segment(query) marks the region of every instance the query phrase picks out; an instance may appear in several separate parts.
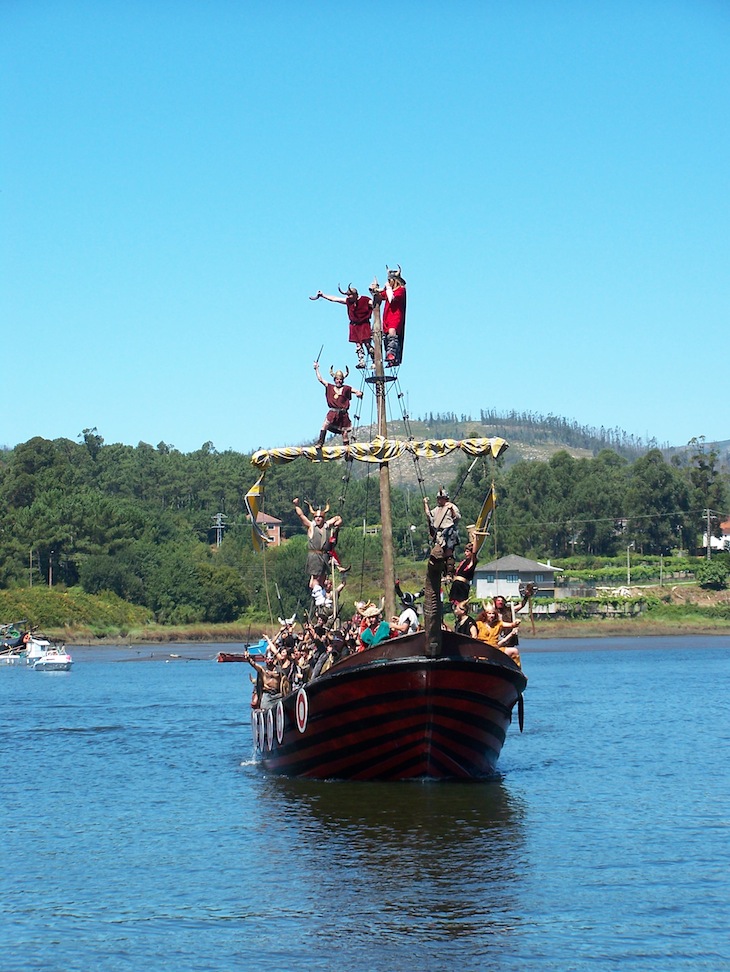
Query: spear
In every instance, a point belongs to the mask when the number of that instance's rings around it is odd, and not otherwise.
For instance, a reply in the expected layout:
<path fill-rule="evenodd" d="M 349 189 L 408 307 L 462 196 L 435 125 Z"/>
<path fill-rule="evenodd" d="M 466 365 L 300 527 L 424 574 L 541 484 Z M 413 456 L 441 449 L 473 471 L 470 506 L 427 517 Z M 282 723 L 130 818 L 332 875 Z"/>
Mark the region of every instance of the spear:
<path fill-rule="evenodd" d="M 279 587 L 277 582 L 275 582 L 276 593 L 282 615 L 285 615 L 285 613 Z"/>
<path fill-rule="evenodd" d="M 467 478 L 471 472 L 479 458 L 479 456 L 476 456 L 466 471 L 453 496 L 453 500 L 454 502 L 463 488 Z"/>

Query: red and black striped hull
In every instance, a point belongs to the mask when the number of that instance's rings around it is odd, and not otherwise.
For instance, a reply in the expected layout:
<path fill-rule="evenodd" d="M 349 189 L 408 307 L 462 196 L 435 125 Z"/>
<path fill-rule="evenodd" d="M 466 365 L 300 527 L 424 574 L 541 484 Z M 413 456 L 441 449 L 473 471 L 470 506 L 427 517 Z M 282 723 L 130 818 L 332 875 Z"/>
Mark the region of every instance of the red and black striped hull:
<path fill-rule="evenodd" d="M 322 779 L 401 780 L 422 778 L 441 779 L 481 779 L 493 775 L 513 710 L 527 683 L 522 671 L 504 653 L 468 638 L 444 631 L 443 651 L 438 658 L 427 658 L 424 633 L 396 639 L 344 659 L 297 694 L 290 695 L 267 712 L 252 713 L 254 739 L 265 769 L 281 775 Z"/>

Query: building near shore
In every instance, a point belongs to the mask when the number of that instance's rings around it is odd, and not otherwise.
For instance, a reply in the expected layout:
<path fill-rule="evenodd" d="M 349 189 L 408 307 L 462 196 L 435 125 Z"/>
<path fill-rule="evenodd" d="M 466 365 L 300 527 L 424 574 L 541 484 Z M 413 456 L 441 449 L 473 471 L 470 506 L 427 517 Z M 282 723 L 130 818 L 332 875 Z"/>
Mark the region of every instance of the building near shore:
<path fill-rule="evenodd" d="M 474 579 L 477 600 L 486 600 L 498 595 L 508 598 L 521 598 L 520 585 L 531 583 L 535 586 L 535 597 L 544 598 L 555 598 L 555 573 L 562 573 L 562 569 L 546 563 L 537 562 L 518 555 L 510 554 L 486 564 L 479 564 L 475 572 Z"/>

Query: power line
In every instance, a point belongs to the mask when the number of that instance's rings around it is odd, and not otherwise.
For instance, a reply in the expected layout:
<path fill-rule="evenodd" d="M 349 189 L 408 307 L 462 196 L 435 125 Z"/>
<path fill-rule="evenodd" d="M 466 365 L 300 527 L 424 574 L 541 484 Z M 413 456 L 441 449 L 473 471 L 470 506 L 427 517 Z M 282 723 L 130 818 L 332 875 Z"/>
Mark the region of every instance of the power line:
<path fill-rule="evenodd" d="M 531 525 L 540 526 L 560 526 L 601 523 L 605 522 L 628 521 L 651 519 L 659 519 L 680 516 L 685 517 L 695 515 L 705 516 L 707 510 L 682 510 L 651 514 L 620 514 L 613 516 L 598 518 L 585 518 L 571 517 L 567 520 L 553 521 L 530 520 Z M 714 511 L 710 511 L 714 516 L 721 518 L 730 515 Z"/>

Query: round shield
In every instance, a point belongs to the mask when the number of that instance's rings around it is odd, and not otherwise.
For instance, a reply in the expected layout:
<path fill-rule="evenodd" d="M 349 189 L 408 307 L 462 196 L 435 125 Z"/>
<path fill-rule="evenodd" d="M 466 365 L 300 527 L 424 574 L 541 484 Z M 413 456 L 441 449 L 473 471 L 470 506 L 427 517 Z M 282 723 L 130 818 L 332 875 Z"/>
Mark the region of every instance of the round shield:
<path fill-rule="evenodd" d="M 308 698 L 304 688 L 300 688 L 296 700 L 296 719 L 297 727 L 300 733 L 304 733 L 306 729 L 308 717 Z"/>

